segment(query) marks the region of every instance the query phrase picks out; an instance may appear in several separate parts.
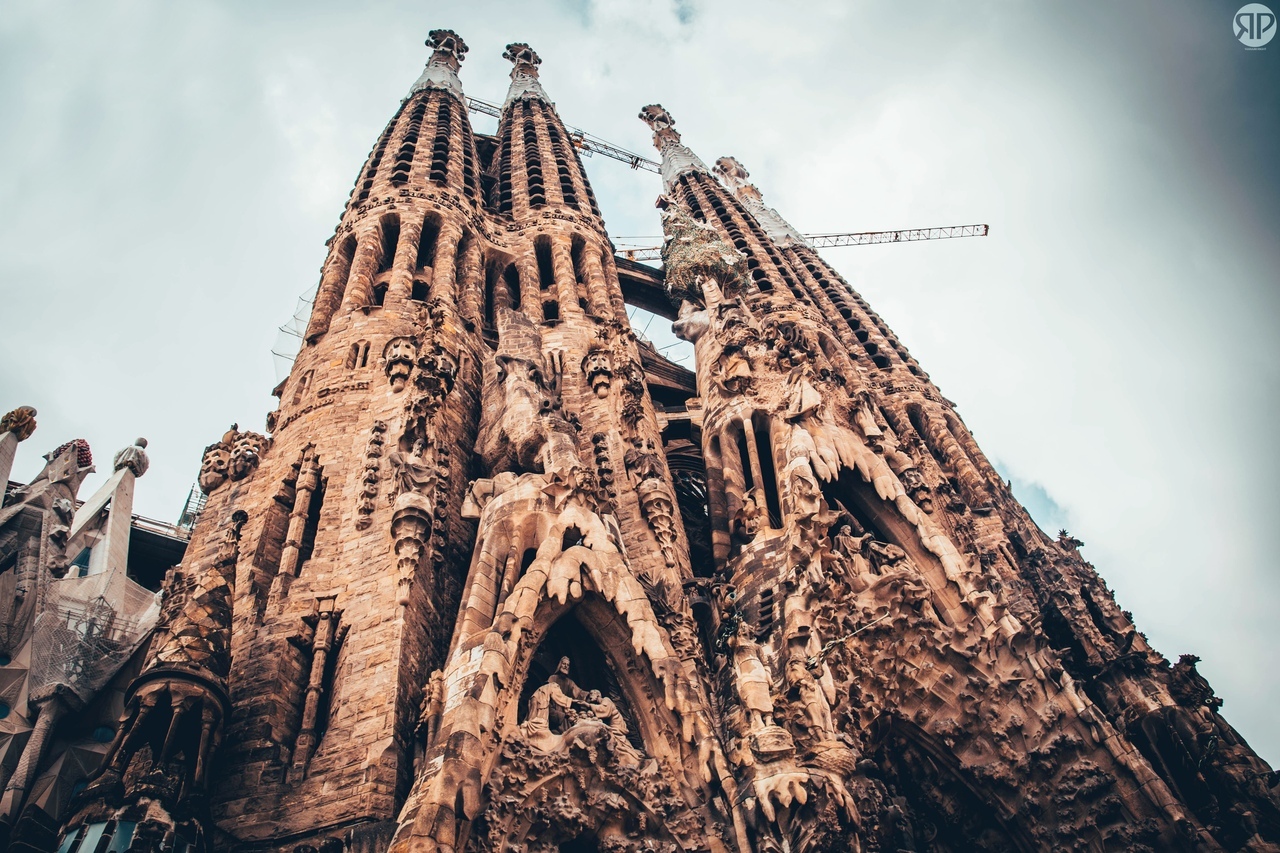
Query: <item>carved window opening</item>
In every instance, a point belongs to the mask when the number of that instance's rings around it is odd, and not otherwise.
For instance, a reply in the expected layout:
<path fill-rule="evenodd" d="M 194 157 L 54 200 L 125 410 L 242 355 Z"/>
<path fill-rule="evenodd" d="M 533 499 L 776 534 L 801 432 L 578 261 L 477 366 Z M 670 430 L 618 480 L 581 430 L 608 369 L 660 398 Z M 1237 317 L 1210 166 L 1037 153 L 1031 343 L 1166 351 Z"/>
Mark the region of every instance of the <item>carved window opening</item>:
<path fill-rule="evenodd" d="M 766 418 L 760 418 L 764 422 L 749 433 L 740 425 L 735 426 L 734 433 L 744 481 L 744 495 L 754 495 L 758 503 L 762 492 L 764 499 L 764 506 L 760 508 L 768 518 L 761 517 L 762 527 L 765 520 L 772 529 L 780 529 L 782 516 L 767 422 Z M 754 455 L 752 445 L 754 440 Z"/>
<path fill-rule="evenodd" d="M 443 183 L 447 181 L 450 140 L 450 128 L 452 117 L 452 102 L 450 98 L 441 96 L 437 115 L 435 139 L 433 146 L 430 180 L 434 182 Z"/>
<path fill-rule="evenodd" d="M 293 405 L 299 404 L 309 387 L 315 371 L 307 370 L 299 379 L 294 392 L 293 401 Z"/>
<path fill-rule="evenodd" d="M 400 186 L 407 183 L 415 155 L 421 123 L 428 103 L 424 100 L 419 102 L 410 115 L 405 134 L 398 151 L 390 180 L 393 185 Z"/>
<path fill-rule="evenodd" d="M 577 291 L 580 297 L 585 296 L 589 291 L 584 263 L 585 242 L 579 237 L 575 235 L 572 240 L 570 253 Z M 586 312 L 587 309 L 585 299 L 580 299 L 579 303 Z"/>
<path fill-rule="evenodd" d="M 299 547 L 298 564 L 298 574 L 301 574 L 303 568 L 314 552 L 315 540 L 319 529 L 321 509 L 324 501 L 327 482 L 325 478 L 319 477 L 317 481 L 317 486 L 311 497 L 308 507 L 303 533 Z"/>
<path fill-rule="evenodd" d="M 468 261 L 467 257 L 472 247 L 475 238 L 469 233 L 464 233 L 463 237 L 458 241 L 454 261 L 454 276 L 455 292 L 460 302 L 466 292 L 468 272 Z"/>
<path fill-rule="evenodd" d="M 357 341 L 350 346 L 345 366 L 349 369 L 353 369 L 363 367 L 367 365 L 367 361 L 369 348 L 369 343 L 365 341 Z"/>
<path fill-rule="evenodd" d="M 771 587 L 766 587 L 760 591 L 757 599 L 756 636 L 758 640 L 764 640 L 769 634 L 773 626 L 776 616 L 775 590 Z"/>
<path fill-rule="evenodd" d="M 500 303 L 514 310 L 519 310 L 521 306 L 521 294 L 519 272 L 515 264 L 509 264 L 503 272 L 502 279 L 505 286 L 505 300 Z"/>
<path fill-rule="evenodd" d="M 400 228 L 399 217 L 393 214 L 383 218 L 380 224 L 380 249 L 379 260 L 376 275 L 381 275 L 391 271 L 394 264 L 397 244 L 399 240 Z"/>
<path fill-rule="evenodd" d="M 386 295 L 388 290 L 388 283 L 384 281 L 375 284 L 372 289 L 371 294 L 371 307 L 384 307 Z"/>
<path fill-rule="evenodd" d="M 693 218 L 699 221 L 706 222 L 706 216 L 699 201 L 690 185 L 687 174 L 681 176 L 678 182 L 678 186 L 681 191 L 681 196 L 684 203 L 689 210 Z"/>
<path fill-rule="evenodd" d="M 416 259 L 416 269 L 422 269 L 434 267 L 440 227 L 440 219 L 433 215 L 427 217 L 423 223 L 419 240 Z"/>
<path fill-rule="evenodd" d="M 945 471 L 948 467 L 946 454 L 929 428 L 928 417 L 919 405 L 914 404 L 907 407 L 908 417 L 915 431 L 940 467 Z"/>
<path fill-rule="evenodd" d="M 550 239 L 544 235 L 535 240 L 535 249 L 539 278 L 539 286 L 544 292 L 553 289 L 555 281 L 551 250 Z"/>
<path fill-rule="evenodd" d="M 468 122 L 464 120 L 460 122 L 462 126 L 461 138 L 463 157 L 463 174 L 464 188 L 467 195 L 473 198 L 477 197 L 479 190 L 479 185 L 477 179 L 474 148 L 474 142 Z"/>
<path fill-rule="evenodd" d="M 378 170 L 385 154 L 393 130 L 403 110 L 403 104 L 385 128 L 378 141 L 359 183 L 359 194 L 356 199 L 357 203 L 363 203 L 368 199 Z"/>
<path fill-rule="evenodd" d="M 546 128 L 556 162 L 558 177 L 565 206 L 578 207 L 577 197 L 568 163 L 565 141 L 558 123 L 553 117 L 547 117 Z M 541 105 L 538 106 L 539 112 L 543 112 Z"/>
<path fill-rule="evenodd" d="M 767 421 L 756 426 L 755 432 L 756 442 L 759 454 L 763 487 L 766 499 L 770 525 L 776 529 L 781 527 L 782 516 L 779 500 L 779 494 L 776 480 L 773 457 Z"/>
<path fill-rule="evenodd" d="M 414 301 L 425 302 L 428 300 L 429 292 L 429 285 L 424 281 L 416 279 L 412 283 L 411 288 L 410 299 Z"/>
<path fill-rule="evenodd" d="M 342 301 L 349 283 L 353 258 L 357 247 L 357 238 L 350 234 L 340 245 L 330 261 L 333 274 L 331 280 L 338 282 L 337 286 L 328 297 L 328 301 L 323 303 L 318 296 L 315 308 L 317 328 L 309 338 L 314 340 L 327 331 L 333 313 Z"/>
<path fill-rule="evenodd" d="M 543 319 L 545 323 L 553 324 L 559 321 L 559 306 L 557 302 L 553 301 L 546 301 L 542 303 Z"/>
<path fill-rule="evenodd" d="M 522 102 L 523 122 L 523 137 L 529 206 L 540 207 L 545 205 L 546 199 L 542 173 L 541 159 L 536 128 L 527 102 Z"/>
<path fill-rule="evenodd" d="M 513 203 L 511 151 L 515 110 L 509 114 L 509 119 L 504 127 L 499 129 L 502 136 L 498 166 L 497 205 L 500 213 L 512 213 Z"/>

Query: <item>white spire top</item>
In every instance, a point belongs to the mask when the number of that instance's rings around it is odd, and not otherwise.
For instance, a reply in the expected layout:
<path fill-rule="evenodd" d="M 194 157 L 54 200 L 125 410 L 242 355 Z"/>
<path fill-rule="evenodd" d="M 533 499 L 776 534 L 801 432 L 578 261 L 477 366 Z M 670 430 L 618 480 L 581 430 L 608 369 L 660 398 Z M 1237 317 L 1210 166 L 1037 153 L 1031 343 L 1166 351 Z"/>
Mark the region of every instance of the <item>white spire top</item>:
<path fill-rule="evenodd" d="M 682 143 L 680 135 L 674 128 L 674 118 L 660 105 L 655 104 L 644 107 L 638 117 L 647 123 L 654 132 L 653 143 L 662 155 L 661 170 L 665 193 L 670 193 L 680 175 L 693 171 L 710 172 L 707 166 L 686 146 Z"/>
<path fill-rule="evenodd" d="M 464 96 L 462 85 L 458 72 L 468 48 L 463 39 L 451 30 L 432 30 L 425 44 L 434 50 L 422 74 L 413 85 L 406 97 L 411 97 L 416 93 L 425 89 L 442 89 L 450 92 L 460 99 Z"/>
<path fill-rule="evenodd" d="M 713 172 L 753 216 L 769 236 L 781 245 L 792 243 L 803 245 L 810 245 L 801 233 L 791 225 L 774 209 L 765 205 L 762 195 L 756 186 L 748 181 L 749 173 L 736 158 L 726 156 L 718 159 Z"/>
<path fill-rule="evenodd" d="M 503 57 L 515 64 L 511 73 L 511 84 L 503 104 L 504 110 L 517 100 L 535 98 L 549 104 L 553 103 L 539 82 L 538 66 L 542 63 L 540 57 L 527 43 L 514 43 L 506 46 Z"/>

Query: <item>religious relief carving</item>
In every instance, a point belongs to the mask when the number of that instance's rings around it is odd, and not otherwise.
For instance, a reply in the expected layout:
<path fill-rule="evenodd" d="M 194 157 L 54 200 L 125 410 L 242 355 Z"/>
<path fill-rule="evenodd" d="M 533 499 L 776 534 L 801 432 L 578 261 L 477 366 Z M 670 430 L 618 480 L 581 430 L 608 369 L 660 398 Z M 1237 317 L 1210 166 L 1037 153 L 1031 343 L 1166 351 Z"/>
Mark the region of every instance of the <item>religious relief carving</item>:
<path fill-rule="evenodd" d="M 414 368 L 418 354 L 418 342 L 408 337 L 398 336 L 390 339 L 384 347 L 382 358 L 385 373 L 394 392 L 400 392 L 405 388 Z"/>
<path fill-rule="evenodd" d="M 220 569 L 226 569 L 235 566 L 239 558 L 241 533 L 244 525 L 248 520 L 248 514 L 242 510 L 236 510 L 232 515 L 230 523 L 226 528 L 223 534 L 223 538 L 216 555 L 214 565 Z"/>
<path fill-rule="evenodd" d="M 0 434 L 8 432 L 13 433 L 19 443 L 24 441 L 32 435 L 37 426 L 36 419 L 37 411 L 34 407 L 26 406 L 20 406 L 0 417 Z"/>
<path fill-rule="evenodd" d="M 627 724 L 613 700 L 603 695 L 598 690 L 584 691 L 570 677 L 571 660 L 564 656 L 547 682 L 535 690 L 530 698 L 526 719 L 521 725 L 521 733 L 526 742 L 537 752 L 554 753 L 564 749 L 571 730 L 603 726 L 607 733 L 612 751 L 620 757 L 624 764 L 635 766 L 642 760 L 643 754 L 631 746 L 627 738 Z"/>
<path fill-rule="evenodd" d="M 417 369 L 413 377 L 414 393 L 409 412 L 415 431 L 425 434 L 429 423 L 441 407 L 454 386 L 459 368 L 458 359 L 446 352 L 437 344 L 432 346 L 429 351 L 417 359 Z"/>
<path fill-rule="evenodd" d="M 648 439 L 636 438 L 624 456 L 624 463 L 633 480 L 641 508 L 662 551 L 666 565 L 671 568 L 677 565 L 678 537 L 675 519 L 675 498 L 666 482 L 664 463 Z"/>
<path fill-rule="evenodd" d="M 612 353 L 605 347 L 594 345 L 588 351 L 584 358 L 581 366 L 588 385 L 597 397 L 602 398 L 608 395 L 614 375 Z"/>
<path fill-rule="evenodd" d="M 374 420 L 371 430 L 370 437 L 367 443 L 360 495 L 357 506 L 358 517 L 355 525 L 357 529 L 367 529 L 372 523 L 371 515 L 376 510 L 376 500 L 380 487 L 380 469 L 387 426 L 386 421 Z"/>

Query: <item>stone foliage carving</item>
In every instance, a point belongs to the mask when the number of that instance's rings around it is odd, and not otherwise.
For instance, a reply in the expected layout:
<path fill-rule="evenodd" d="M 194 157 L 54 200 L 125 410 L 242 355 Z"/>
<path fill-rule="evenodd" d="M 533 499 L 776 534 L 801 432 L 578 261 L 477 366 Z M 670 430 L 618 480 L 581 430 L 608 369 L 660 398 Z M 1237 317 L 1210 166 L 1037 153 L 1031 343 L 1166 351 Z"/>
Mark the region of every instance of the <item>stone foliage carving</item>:
<path fill-rule="evenodd" d="M 19 406 L 0 417 L 0 434 L 7 432 L 12 432 L 19 442 L 24 441 L 31 436 L 36 428 L 36 419 L 37 411 L 34 407 L 26 406 Z"/>

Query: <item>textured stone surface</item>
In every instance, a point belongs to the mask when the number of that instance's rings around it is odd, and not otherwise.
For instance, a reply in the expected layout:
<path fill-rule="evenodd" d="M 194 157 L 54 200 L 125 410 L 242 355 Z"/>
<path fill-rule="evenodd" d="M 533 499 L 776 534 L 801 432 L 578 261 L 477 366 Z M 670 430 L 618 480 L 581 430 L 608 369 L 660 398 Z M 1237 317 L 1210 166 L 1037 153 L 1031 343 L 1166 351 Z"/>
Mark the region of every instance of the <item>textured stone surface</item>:
<path fill-rule="evenodd" d="M 661 106 L 641 111 L 663 156 L 664 279 L 677 333 L 696 349 L 696 389 L 630 330 L 613 251 L 577 153 L 538 77 L 539 56 L 525 43 L 507 46 L 513 79 L 494 138 L 474 137 L 458 77 L 467 46 L 455 32 L 435 30 L 431 62 L 373 148 L 330 244 L 305 341 L 263 434 L 232 429 L 206 449 L 198 479 L 209 500 L 182 567 L 169 577 L 161 623 L 105 761 L 68 828 L 133 819 L 146 846 L 170 831 L 205 848 L 233 850 L 668 851 L 1276 850 L 1280 835 L 1276 777 L 1224 721 L 1191 656 L 1172 665 L 1147 645 L 1069 535 L 1046 537 L 1013 498 L 949 403 L 882 320 L 761 196 L 738 161 L 721 157 L 713 173 L 683 142 Z"/>

